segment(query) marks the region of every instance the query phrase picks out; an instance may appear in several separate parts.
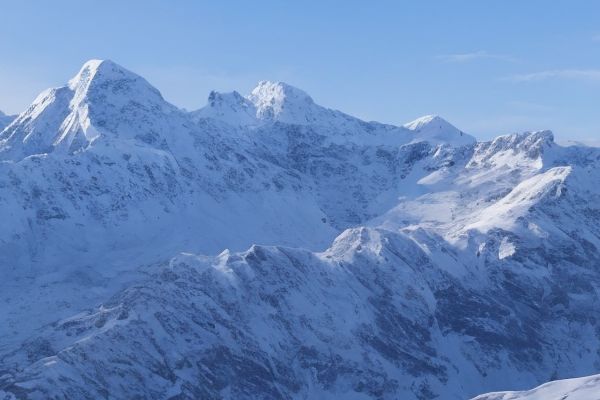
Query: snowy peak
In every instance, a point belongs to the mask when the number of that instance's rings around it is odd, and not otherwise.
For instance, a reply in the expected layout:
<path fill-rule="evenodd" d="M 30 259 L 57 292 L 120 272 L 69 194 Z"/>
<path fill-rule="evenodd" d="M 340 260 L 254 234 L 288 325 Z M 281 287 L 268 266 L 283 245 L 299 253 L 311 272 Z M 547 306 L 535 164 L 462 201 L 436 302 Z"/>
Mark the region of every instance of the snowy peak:
<path fill-rule="evenodd" d="M 425 129 L 432 126 L 438 127 L 440 130 L 444 127 L 450 127 L 455 128 L 441 117 L 434 115 L 426 115 L 416 119 L 404 125 L 405 128 L 415 131 L 419 131 L 425 128 Z"/>
<path fill-rule="evenodd" d="M 151 85 L 143 78 L 109 60 L 92 60 L 85 63 L 76 76 L 71 79 L 67 85 L 42 92 L 24 113 L 20 115 L 11 126 L 0 134 L 0 158 L 18 160 L 33 154 L 40 154 L 58 151 L 73 153 L 86 148 L 101 136 L 108 136 L 125 138 L 142 137 L 155 142 L 159 129 L 166 124 L 165 114 L 177 113 L 177 108 L 165 102 L 159 91 Z"/>
<path fill-rule="evenodd" d="M 403 127 L 413 132 L 414 136 L 414 141 L 426 141 L 439 144 L 449 144 L 459 146 L 474 144 L 476 142 L 475 138 L 463 132 L 439 116 L 431 115 L 426 115 L 404 125 Z"/>
<path fill-rule="evenodd" d="M 236 107 L 240 107 L 244 108 L 248 107 L 252 104 L 249 101 L 236 91 L 228 93 L 222 93 L 214 91 L 211 91 L 208 98 L 208 102 L 210 107 L 220 107 L 226 105 Z"/>
<path fill-rule="evenodd" d="M 191 113 L 194 118 L 213 118 L 235 126 L 263 126 L 275 123 L 310 126 L 330 141 L 340 144 L 347 143 L 366 145 L 382 144 L 395 146 L 418 142 L 428 142 L 434 145 L 448 145 L 454 147 L 460 147 L 474 144 L 477 141 L 438 116 L 426 116 L 401 127 L 373 122 L 367 122 L 337 110 L 331 109 L 318 105 L 307 93 L 302 90 L 283 82 L 261 81 L 245 99 L 237 92 L 225 93 L 211 92 L 207 106 Z"/>
<path fill-rule="evenodd" d="M 252 91 L 248 98 L 256 108 L 256 115 L 260 120 L 274 121 L 303 124 L 303 123 L 316 122 L 320 113 L 326 110 L 315 104 L 313 100 L 308 94 L 301 90 L 285 83 L 281 82 L 261 81 Z"/>
<path fill-rule="evenodd" d="M 252 91 L 248 99 L 253 102 L 257 108 L 257 115 L 266 119 L 276 119 L 281 116 L 289 113 L 288 109 L 305 110 L 315 104 L 310 96 L 301 90 L 285 83 L 281 82 L 261 81 Z"/>
<path fill-rule="evenodd" d="M 301 90 L 285 83 L 281 82 L 261 81 L 247 97 L 243 97 L 236 91 L 229 93 L 223 93 L 212 91 L 209 96 L 207 106 L 197 111 L 192 112 L 193 118 L 214 118 L 235 125 L 245 126 L 262 124 L 272 122 L 280 122 L 294 124 L 305 124 L 319 122 L 318 115 L 328 111 L 320 106 L 316 105 L 310 96 Z"/>
<path fill-rule="evenodd" d="M 193 119 L 204 118 L 213 118 L 234 125 L 244 126 L 257 124 L 256 112 L 256 107 L 251 101 L 244 97 L 236 91 L 228 93 L 223 93 L 211 91 L 208 98 L 208 104 L 203 108 L 192 113 Z"/>
<path fill-rule="evenodd" d="M 76 90 L 81 87 L 86 87 L 95 81 L 104 81 L 117 80 L 129 76 L 133 76 L 134 74 L 126 70 L 110 60 L 102 60 L 94 59 L 88 61 L 83 65 L 78 73 L 68 82 L 68 86 L 73 90 Z"/>
<path fill-rule="evenodd" d="M 133 98 L 139 102 L 146 103 L 151 102 L 156 103 L 164 102 L 162 96 L 158 90 L 151 85 L 142 77 L 132 72 L 109 60 L 90 60 L 84 64 L 77 75 L 69 81 L 68 86 L 75 94 L 73 100 L 73 105 L 86 100 L 92 101 L 97 100 L 105 103 L 109 101 L 112 102 L 122 103 Z"/>
<path fill-rule="evenodd" d="M 545 148 L 554 145 L 554 137 L 552 131 L 544 130 L 546 131 L 527 132 L 523 133 L 499 136 L 491 142 L 491 148 L 497 151 L 502 150 L 509 150 L 535 152 L 541 151 Z"/>
<path fill-rule="evenodd" d="M 544 154 L 555 147 L 554 137 L 552 131 L 545 131 L 529 132 L 500 136 L 491 141 L 477 144 L 474 155 L 468 166 L 470 167 L 483 165 L 508 166 L 526 165 L 538 169 L 543 167 L 544 163 L 544 158 L 552 158 Z"/>
<path fill-rule="evenodd" d="M 363 132 L 367 123 L 338 111 L 325 108 L 315 103 L 307 93 L 297 88 L 283 82 L 261 81 L 245 99 L 237 92 L 226 93 L 212 92 L 209 97 L 207 106 L 191 113 L 194 118 L 214 118 L 235 126 L 242 126 L 265 125 L 272 123 L 280 123 L 298 125 L 311 125 L 320 129 L 329 136 L 342 131 L 349 136 L 356 136 Z"/>
<path fill-rule="evenodd" d="M 330 141 L 340 143 L 401 145 L 412 142 L 428 142 L 434 145 L 448 145 L 454 147 L 460 147 L 475 144 L 476 140 L 438 116 L 425 116 L 401 127 L 372 122 L 368 122 L 336 110 L 326 108 L 315 103 L 311 96 L 302 90 L 283 82 L 261 81 L 245 99 L 236 91 L 228 93 L 211 92 L 205 107 L 191 113 L 193 119 L 212 118 L 237 127 L 262 126 L 274 123 L 311 126 Z"/>

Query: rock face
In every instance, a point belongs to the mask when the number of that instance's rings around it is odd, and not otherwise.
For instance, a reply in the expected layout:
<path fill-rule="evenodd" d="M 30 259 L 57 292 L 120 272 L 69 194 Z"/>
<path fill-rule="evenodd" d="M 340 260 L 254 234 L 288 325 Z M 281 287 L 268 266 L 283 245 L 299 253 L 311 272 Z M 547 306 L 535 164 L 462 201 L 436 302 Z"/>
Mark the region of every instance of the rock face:
<path fill-rule="evenodd" d="M 142 78 L 110 61 L 89 61 L 66 86 L 44 92 L 0 134 L 0 217 L 8 223 L 0 224 L 1 314 L 5 318 L 0 330 L 0 398 L 32 398 L 299 399 L 304 398 L 463 399 L 494 390 L 525 389 L 551 379 L 590 374 L 600 369 L 600 298 L 600 148 L 557 146 L 550 132 L 515 134 L 480 143 L 439 117 L 427 116 L 400 127 L 368 122 L 317 105 L 307 93 L 283 83 L 263 82 L 248 96 L 211 92 L 207 107 L 188 113 L 165 102 L 159 92 Z"/>

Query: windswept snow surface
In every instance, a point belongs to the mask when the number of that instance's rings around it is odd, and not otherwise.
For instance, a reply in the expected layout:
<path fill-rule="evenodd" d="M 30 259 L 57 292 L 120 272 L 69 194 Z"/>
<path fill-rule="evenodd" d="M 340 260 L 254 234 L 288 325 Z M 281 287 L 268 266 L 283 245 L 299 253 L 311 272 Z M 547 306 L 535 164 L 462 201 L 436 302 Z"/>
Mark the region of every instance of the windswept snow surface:
<path fill-rule="evenodd" d="M 304 399 L 308 398 L 405 399 L 464 399 L 495 390 L 526 389 L 551 379 L 589 375 L 600 370 L 600 272 L 600 149 L 582 146 L 559 147 L 549 131 L 506 135 L 481 143 L 439 117 L 427 116 L 400 127 L 361 120 L 321 106 L 301 90 L 281 82 L 260 82 L 250 95 L 211 92 L 206 107 L 188 113 L 168 103 L 145 79 L 110 61 L 92 60 L 65 86 L 47 90 L 0 132 L 0 316 L 0 398 Z"/>
<path fill-rule="evenodd" d="M 600 399 L 600 375 L 586 377 L 554 381 L 545 384 L 528 391 L 512 392 L 499 392 L 482 395 L 472 400 L 568 400 L 596 400 Z"/>

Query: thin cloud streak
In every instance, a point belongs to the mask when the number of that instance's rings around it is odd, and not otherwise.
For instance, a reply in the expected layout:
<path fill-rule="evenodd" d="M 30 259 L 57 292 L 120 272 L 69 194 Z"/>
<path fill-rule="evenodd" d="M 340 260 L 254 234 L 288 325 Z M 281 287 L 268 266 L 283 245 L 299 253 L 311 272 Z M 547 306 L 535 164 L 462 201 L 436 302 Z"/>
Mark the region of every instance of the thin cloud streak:
<path fill-rule="evenodd" d="M 600 82 L 600 69 L 565 69 L 563 70 L 549 70 L 526 74 L 514 75 L 506 78 L 506 80 L 514 82 L 533 82 L 551 80 L 575 80 L 595 82 Z"/>
<path fill-rule="evenodd" d="M 484 51 L 478 51 L 474 52 L 443 55 L 437 56 L 436 58 L 445 62 L 454 63 L 466 63 L 474 61 L 487 59 L 490 60 L 497 60 L 510 62 L 514 62 L 517 60 L 513 57 L 508 55 L 497 54 L 491 53 Z"/>

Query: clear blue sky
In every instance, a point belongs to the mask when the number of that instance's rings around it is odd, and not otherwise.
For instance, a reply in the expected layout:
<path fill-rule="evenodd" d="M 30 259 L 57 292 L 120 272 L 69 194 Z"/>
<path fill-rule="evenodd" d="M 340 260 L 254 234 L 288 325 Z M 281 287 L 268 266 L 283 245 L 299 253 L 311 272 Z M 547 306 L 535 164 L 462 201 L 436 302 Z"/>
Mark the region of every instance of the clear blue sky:
<path fill-rule="evenodd" d="M 82 62 L 92 58 L 108 58 L 146 77 L 172 103 L 191 110 L 205 105 L 209 90 L 249 92 L 259 79 L 282 80 L 308 91 L 318 103 L 367 119 L 399 124 L 425 114 L 439 114 L 462 129 L 482 138 L 515 131 L 553 129 L 559 138 L 600 139 L 600 2 L 596 1 L 332 1 L 134 1 L 0 0 L 0 109 L 13 114 L 24 109 L 41 89 L 60 85 L 77 72 Z"/>

